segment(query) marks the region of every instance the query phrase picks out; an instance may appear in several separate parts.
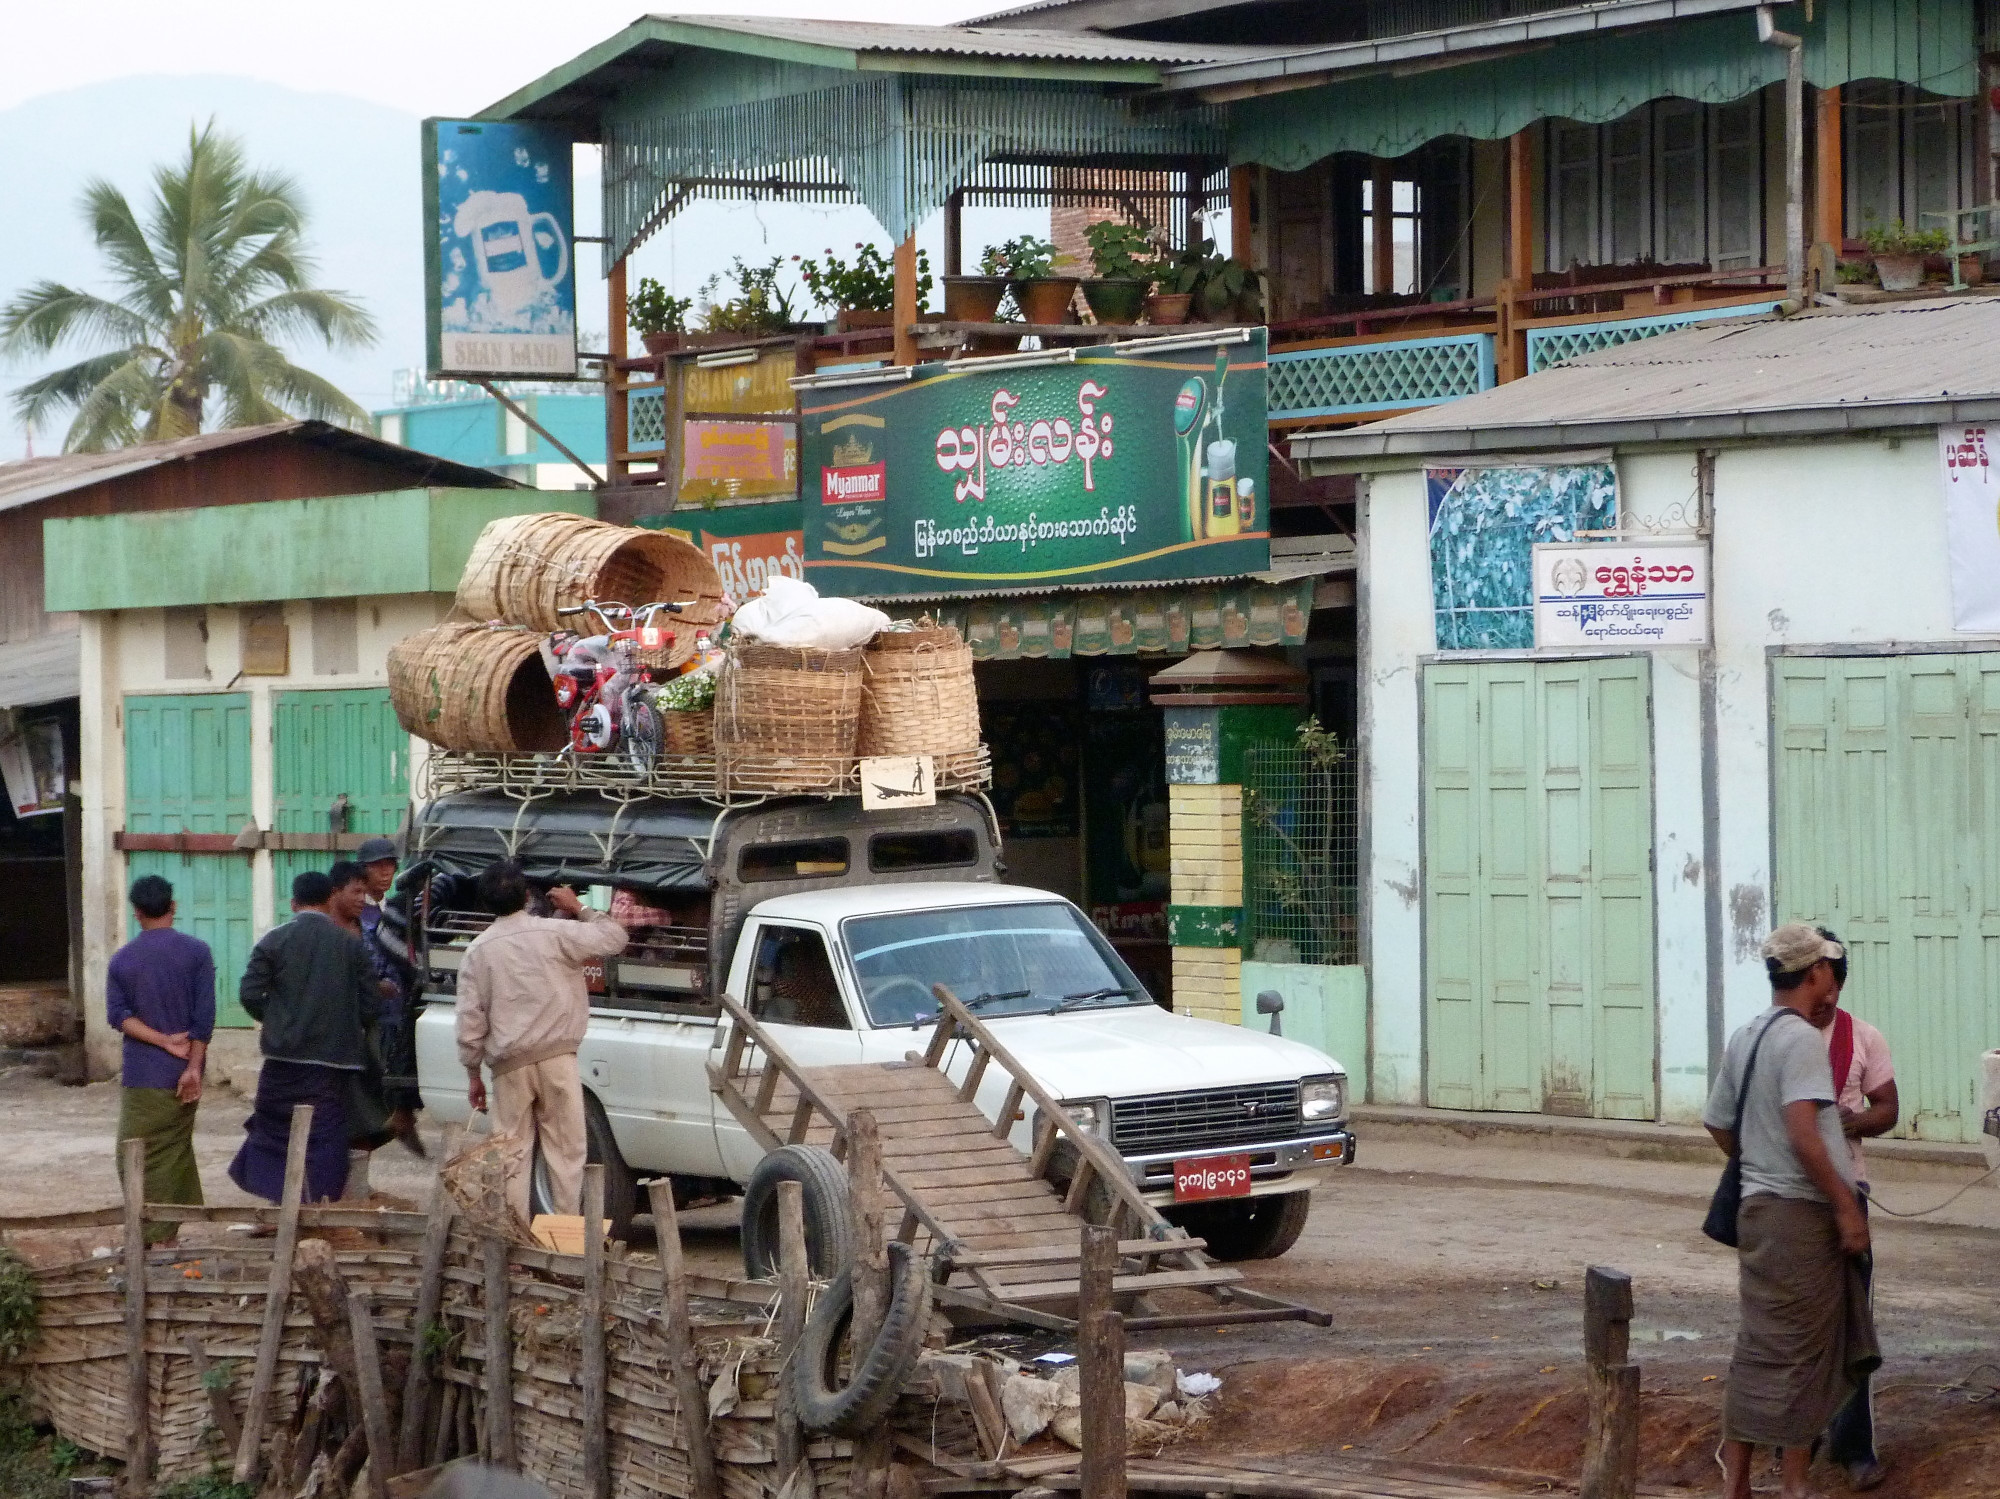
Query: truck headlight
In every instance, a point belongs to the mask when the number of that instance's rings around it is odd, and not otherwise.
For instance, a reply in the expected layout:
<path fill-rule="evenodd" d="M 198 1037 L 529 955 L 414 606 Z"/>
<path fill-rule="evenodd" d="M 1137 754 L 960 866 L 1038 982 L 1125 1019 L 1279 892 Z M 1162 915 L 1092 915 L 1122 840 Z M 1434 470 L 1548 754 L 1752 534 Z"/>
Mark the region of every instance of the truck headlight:
<path fill-rule="evenodd" d="M 1060 1106 L 1078 1128 L 1102 1136 L 1108 1133 L 1110 1112 L 1109 1101 L 1105 1099 L 1062 1100 Z"/>
<path fill-rule="evenodd" d="M 1337 1121 L 1345 1115 L 1345 1079 L 1338 1075 L 1327 1077 L 1305 1079 L 1301 1085 L 1301 1119 L 1307 1123 L 1321 1123 Z"/>

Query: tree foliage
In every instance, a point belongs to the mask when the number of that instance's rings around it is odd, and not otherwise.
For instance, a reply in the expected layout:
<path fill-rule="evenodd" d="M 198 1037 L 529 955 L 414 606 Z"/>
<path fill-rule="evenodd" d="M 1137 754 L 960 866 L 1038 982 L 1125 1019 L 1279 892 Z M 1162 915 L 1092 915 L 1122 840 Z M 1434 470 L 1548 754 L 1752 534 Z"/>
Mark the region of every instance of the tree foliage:
<path fill-rule="evenodd" d="M 79 202 L 118 292 L 112 299 L 48 279 L 28 287 L 0 310 L 0 352 L 18 358 L 48 354 L 65 345 L 97 349 L 74 363 L 34 379 L 14 390 L 15 411 L 31 425 L 60 412 L 72 414 L 65 450 L 90 451 L 191 436 L 210 426 L 241 427 L 305 416 L 358 426 L 368 414 L 325 378 L 293 364 L 281 346 L 285 340 L 314 339 L 333 349 L 372 344 L 374 323 L 354 299 L 313 285 L 316 268 L 304 242 L 306 214 L 299 186 L 291 176 L 248 166 L 240 143 L 211 124 L 190 131 L 185 159 L 156 168 L 144 216 L 109 182 L 93 179 Z"/>

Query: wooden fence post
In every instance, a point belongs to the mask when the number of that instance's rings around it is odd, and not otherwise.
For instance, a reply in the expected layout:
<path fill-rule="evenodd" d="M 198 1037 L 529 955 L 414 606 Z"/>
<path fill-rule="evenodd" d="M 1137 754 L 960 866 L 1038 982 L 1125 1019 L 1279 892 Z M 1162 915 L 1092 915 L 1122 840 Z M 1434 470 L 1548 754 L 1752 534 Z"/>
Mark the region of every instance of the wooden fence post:
<path fill-rule="evenodd" d="M 803 1214 L 803 1187 L 797 1182 L 779 1182 L 778 1191 L 780 1278 L 779 1348 L 782 1360 L 794 1358 L 805 1324 L 811 1283 Z M 778 1472 L 775 1488 L 781 1491 L 804 1458 L 804 1438 L 798 1414 L 788 1393 L 789 1381 L 782 1383 L 777 1402 L 776 1441 Z"/>
<path fill-rule="evenodd" d="M 147 1253 L 144 1212 L 145 1140 L 136 1138 L 121 1142 L 121 1162 L 123 1167 L 124 1223 L 123 1265 L 126 1282 L 125 1312 L 128 1360 L 126 1390 L 126 1491 L 135 1497 L 150 1494 L 154 1458 L 146 1354 Z"/>
<path fill-rule="evenodd" d="M 307 1147 L 314 1108 L 304 1104 L 293 1107 L 285 1172 L 258 1350 L 232 1474 L 236 1484 L 255 1484 L 261 1461 L 261 1447 L 276 1375 L 286 1313 L 289 1306 L 293 1260 L 297 1248 L 300 1207 L 304 1188 Z"/>
<path fill-rule="evenodd" d="M 485 1461 L 510 1470 L 517 1468 L 512 1380 L 512 1340 L 509 1319 L 511 1291 L 508 1268 L 509 1243 L 496 1235 L 487 1237 L 483 1243 L 486 1413 Z"/>
<path fill-rule="evenodd" d="M 1580 1499 L 1634 1499 L 1637 1485 L 1640 1402 L 1640 1370 L 1628 1360 L 1633 1301 L 1629 1274 L 1595 1265 L 1587 1270 L 1585 1294 L 1585 1338 L 1589 1407 Z"/>
<path fill-rule="evenodd" d="M 427 1346 L 430 1328 L 437 1322 L 441 1305 L 444 1268 L 455 1204 L 440 1180 L 434 1191 L 419 1257 L 418 1288 L 412 1324 L 412 1350 L 404 1386 L 397 1472 L 410 1472 L 422 1466 L 426 1431 L 433 1413 L 439 1381 Z"/>
<path fill-rule="evenodd" d="M 686 1275 L 670 1180 L 657 1179 L 649 1184 L 659 1263 L 662 1271 L 665 1333 L 683 1431 L 687 1444 L 691 1499 L 721 1499 L 721 1486 L 711 1439 L 707 1393 L 702 1384 L 696 1358 L 686 1284 Z"/>
<path fill-rule="evenodd" d="M 1126 1440 L 1124 1395 L 1124 1338 L 1122 1317 L 1114 1308 L 1114 1285 L 1118 1259 L 1116 1228 L 1094 1224 L 1083 1227 L 1078 1292 L 1079 1371 L 1082 1430 L 1081 1499 L 1126 1499 Z"/>
<path fill-rule="evenodd" d="M 858 1109 L 849 1113 L 844 1131 L 854 1249 L 851 1277 L 853 1292 L 851 1334 L 857 1362 L 876 1341 L 888 1310 L 889 1284 L 882 1188 L 882 1161 L 878 1122 L 872 1110 Z M 882 1492 L 893 1456 L 893 1435 L 886 1424 L 854 1440 L 852 1460 L 853 1488 L 859 1499 L 871 1499 Z"/>
<path fill-rule="evenodd" d="M 608 1455 L 606 1414 L 608 1363 L 605 1323 L 606 1309 L 606 1253 L 604 1227 L 605 1167 L 586 1164 L 583 1183 L 584 1249 L 583 1310 L 579 1379 L 581 1403 L 583 1480 L 586 1493 L 593 1499 L 610 1499 L 612 1491 Z"/>
<path fill-rule="evenodd" d="M 393 1476 L 396 1463 L 396 1445 L 381 1371 L 380 1352 L 369 1299 L 361 1292 L 351 1292 L 346 1301 L 362 1419 L 368 1447 L 368 1499 L 388 1499 L 388 1480 Z"/>

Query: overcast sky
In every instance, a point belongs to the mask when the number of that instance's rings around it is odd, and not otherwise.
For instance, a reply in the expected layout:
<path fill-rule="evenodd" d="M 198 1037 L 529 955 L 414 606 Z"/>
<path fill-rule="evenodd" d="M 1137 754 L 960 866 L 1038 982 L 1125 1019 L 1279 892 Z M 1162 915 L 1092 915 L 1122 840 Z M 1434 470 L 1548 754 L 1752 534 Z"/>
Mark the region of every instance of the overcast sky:
<path fill-rule="evenodd" d="M 223 73 L 364 98 L 423 115 L 462 115 L 483 107 L 614 34 L 648 9 L 644 0 L 482 0 L 445 5 L 439 0 L 181 0 L 176 5 L 150 0 L 77 0 L 73 3 L 7 5 L 6 50 L 14 65 L 0 71 L 0 110 L 44 94 L 136 74 Z M 679 9 L 692 13 L 760 14 L 941 24 L 1000 8 L 1006 0 L 693 0 Z"/>

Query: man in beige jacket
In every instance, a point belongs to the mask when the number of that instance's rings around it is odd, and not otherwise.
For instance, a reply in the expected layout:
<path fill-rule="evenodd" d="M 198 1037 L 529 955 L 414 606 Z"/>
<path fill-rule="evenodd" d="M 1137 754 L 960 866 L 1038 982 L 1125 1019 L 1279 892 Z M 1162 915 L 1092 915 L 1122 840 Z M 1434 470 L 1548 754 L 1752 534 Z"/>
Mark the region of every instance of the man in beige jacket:
<path fill-rule="evenodd" d="M 528 1144 L 508 1182 L 509 1202 L 527 1220 L 534 1145 L 539 1141 L 549 1178 L 552 1210 L 563 1215 L 579 1212 L 586 1147 L 584 1104 L 576 1054 L 585 1034 L 589 1011 L 584 966 L 623 950 L 627 932 L 608 916 L 586 909 L 567 886 L 551 890 L 550 903 L 565 919 L 540 918 L 525 912 L 530 887 L 519 864 L 509 861 L 489 867 L 477 880 L 478 895 L 498 919 L 468 947 L 460 972 L 456 1006 L 456 1034 L 460 1060 L 467 1070 L 469 1101 L 476 1112 L 488 1109 L 488 1090 L 481 1073 L 482 1063 L 492 1072 L 492 1118 L 495 1132 L 518 1135 Z"/>

